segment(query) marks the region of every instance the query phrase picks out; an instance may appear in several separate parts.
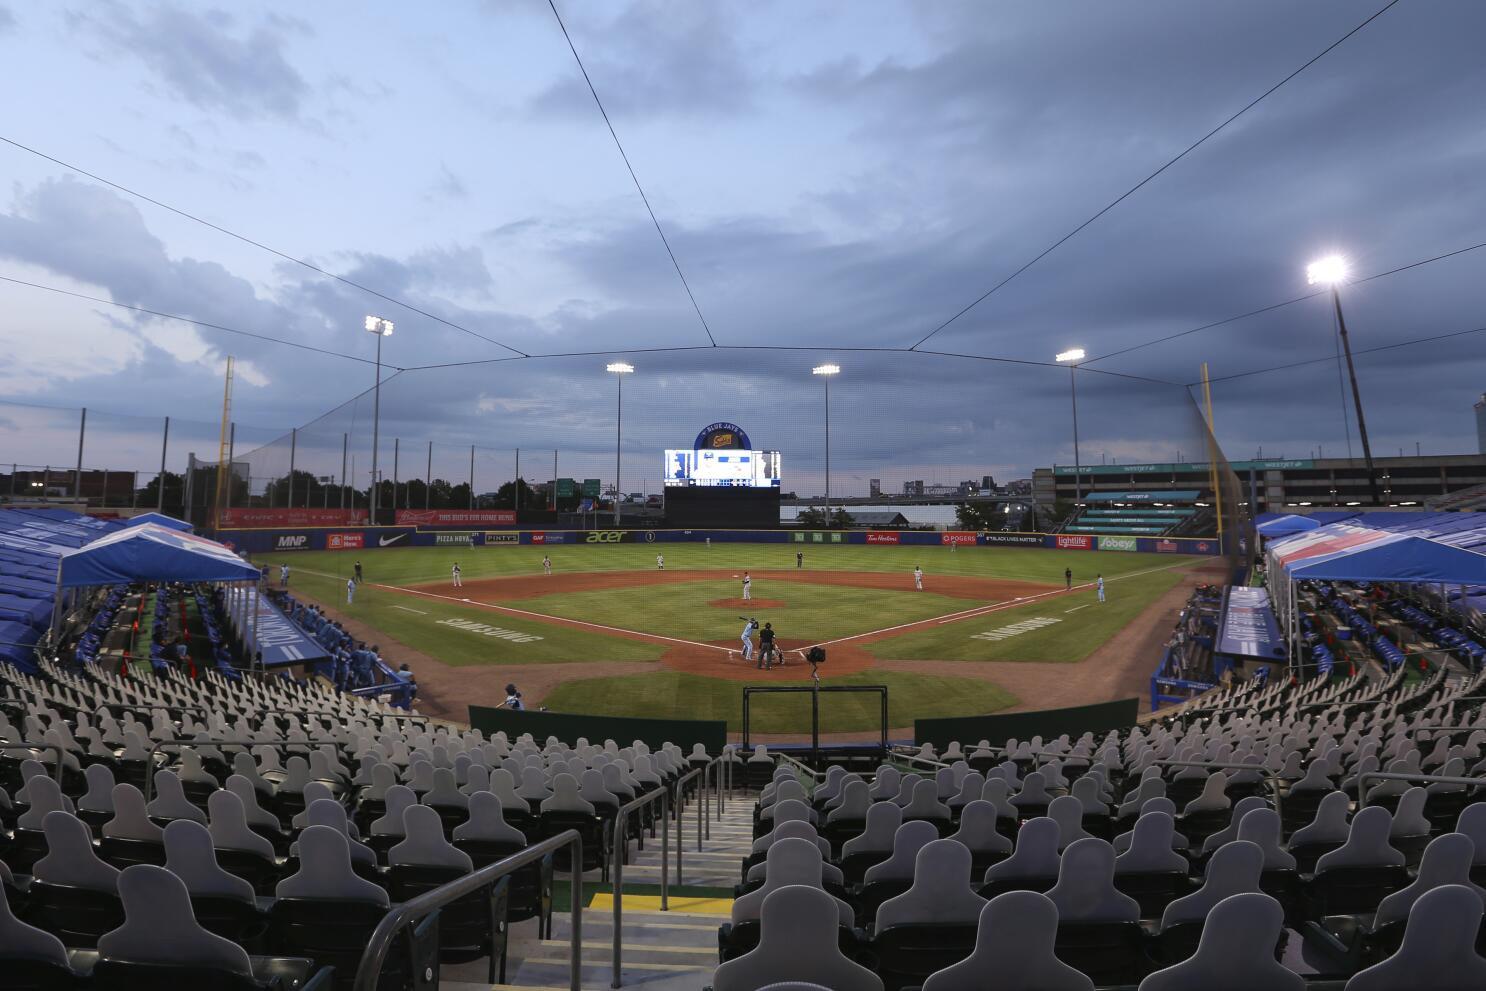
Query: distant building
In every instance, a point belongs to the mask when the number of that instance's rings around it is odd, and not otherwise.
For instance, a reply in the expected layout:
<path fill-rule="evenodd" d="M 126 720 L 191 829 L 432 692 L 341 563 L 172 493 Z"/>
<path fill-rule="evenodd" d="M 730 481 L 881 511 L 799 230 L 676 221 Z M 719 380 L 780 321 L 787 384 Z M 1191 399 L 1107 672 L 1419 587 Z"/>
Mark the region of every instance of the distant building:
<path fill-rule="evenodd" d="M 994 479 L 992 475 L 987 474 L 987 475 L 982 476 L 981 485 L 981 489 L 988 491 L 993 490 L 996 488 Z"/>
<path fill-rule="evenodd" d="M 882 496 L 881 485 L 881 479 L 877 478 L 869 479 L 869 496 L 872 498 L 878 498 Z"/>
<path fill-rule="evenodd" d="M 1478 438 L 1478 453 L 1486 455 L 1486 394 L 1483 394 L 1479 400 L 1474 404 L 1474 408 Z"/>
<path fill-rule="evenodd" d="M 912 480 L 903 483 L 903 495 L 910 497 L 920 497 L 924 496 L 925 484 L 923 480 Z"/>

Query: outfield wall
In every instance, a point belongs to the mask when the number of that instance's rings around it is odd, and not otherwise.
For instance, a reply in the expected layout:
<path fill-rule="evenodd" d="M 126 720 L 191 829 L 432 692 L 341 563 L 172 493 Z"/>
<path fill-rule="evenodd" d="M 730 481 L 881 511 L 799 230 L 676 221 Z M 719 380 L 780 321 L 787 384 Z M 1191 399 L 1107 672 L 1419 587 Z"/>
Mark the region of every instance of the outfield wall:
<path fill-rule="evenodd" d="M 639 543 L 657 544 L 714 542 L 785 544 L 802 549 L 827 545 L 1027 547 L 1089 551 L 1219 555 L 1220 543 L 1212 538 L 1167 538 L 974 531 L 773 530 L 635 529 L 580 530 L 492 528 L 476 530 L 452 530 L 445 528 L 394 526 L 390 527 L 302 527 L 291 529 L 224 529 L 215 535 L 231 547 L 253 553 L 305 550 L 337 550 L 358 551 L 383 547 L 431 546 L 474 547 L 575 544 L 604 545 Z"/>

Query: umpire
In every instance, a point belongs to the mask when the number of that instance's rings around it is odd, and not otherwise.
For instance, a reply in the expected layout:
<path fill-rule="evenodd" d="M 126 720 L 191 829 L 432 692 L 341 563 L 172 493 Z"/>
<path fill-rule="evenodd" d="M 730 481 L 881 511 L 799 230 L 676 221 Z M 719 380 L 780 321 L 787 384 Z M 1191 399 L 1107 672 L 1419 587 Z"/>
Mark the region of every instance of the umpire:
<path fill-rule="evenodd" d="M 772 622 L 766 622 L 760 633 L 760 658 L 758 668 L 766 670 L 771 669 L 775 653 L 775 633 L 772 628 Z"/>

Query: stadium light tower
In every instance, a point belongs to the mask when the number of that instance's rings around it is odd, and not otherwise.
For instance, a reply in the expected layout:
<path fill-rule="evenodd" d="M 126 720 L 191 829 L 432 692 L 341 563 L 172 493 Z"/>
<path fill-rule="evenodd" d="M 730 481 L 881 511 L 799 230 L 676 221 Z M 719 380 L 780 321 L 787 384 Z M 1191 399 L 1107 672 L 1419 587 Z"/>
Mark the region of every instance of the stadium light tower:
<path fill-rule="evenodd" d="M 1308 284 L 1328 286 L 1330 291 L 1338 328 L 1345 356 L 1354 401 L 1360 439 L 1365 459 L 1370 496 L 1374 505 L 1381 505 L 1376 476 L 1350 344 L 1339 295 L 1339 288 L 1348 278 L 1348 263 L 1342 255 L 1329 255 L 1309 264 L 1306 271 Z"/>
<path fill-rule="evenodd" d="M 374 431 L 371 474 L 372 480 L 370 501 L 370 520 L 373 526 L 379 522 L 377 517 L 379 480 L 377 467 L 379 438 L 380 381 L 382 338 L 392 335 L 394 328 L 393 321 L 367 314 L 364 320 L 364 330 L 377 336 L 376 359 L 376 372 L 374 392 Z M 290 481 L 292 492 L 292 477 Z"/>
<path fill-rule="evenodd" d="M 622 386 L 623 376 L 636 371 L 631 364 L 624 362 L 613 362 L 606 365 L 606 372 L 615 374 L 618 385 L 618 392 L 616 410 L 616 467 L 614 501 L 614 523 L 616 527 L 620 525 L 620 469 L 622 414 Z"/>
<path fill-rule="evenodd" d="M 1070 388 L 1072 403 L 1073 438 L 1075 461 L 1075 504 L 1081 499 L 1081 470 L 1079 450 L 1076 392 L 1076 369 L 1087 353 L 1081 348 L 1074 348 L 1058 353 L 1055 357 L 1055 362 L 1068 364 L 1070 369 Z"/>
<path fill-rule="evenodd" d="M 829 382 L 831 377 L 840 373 L 840 367 L 832 363 L 817 365 L 812 370 L 812 374 L 821 377 L 825 386 L 824 400 L 825 452 L 825 525 L 829 528 L 830 522 L 830 457 Z"/>

